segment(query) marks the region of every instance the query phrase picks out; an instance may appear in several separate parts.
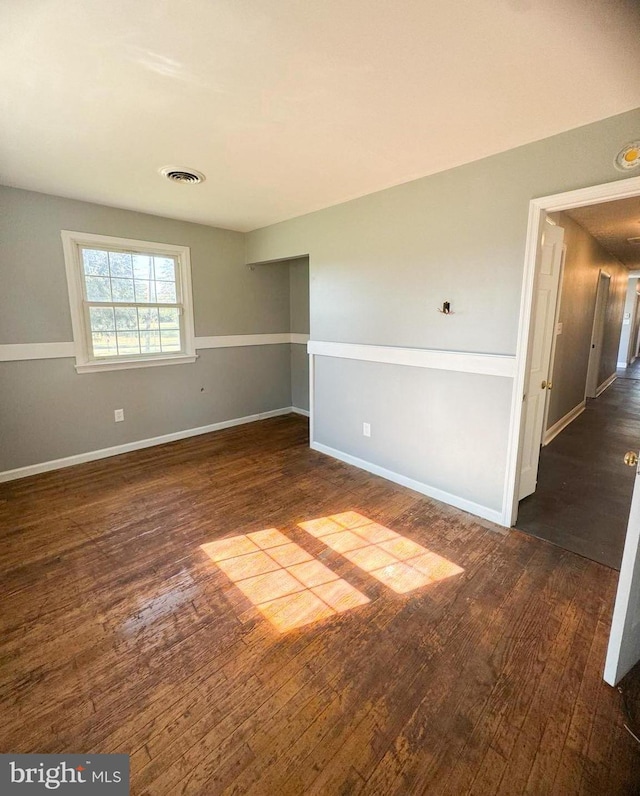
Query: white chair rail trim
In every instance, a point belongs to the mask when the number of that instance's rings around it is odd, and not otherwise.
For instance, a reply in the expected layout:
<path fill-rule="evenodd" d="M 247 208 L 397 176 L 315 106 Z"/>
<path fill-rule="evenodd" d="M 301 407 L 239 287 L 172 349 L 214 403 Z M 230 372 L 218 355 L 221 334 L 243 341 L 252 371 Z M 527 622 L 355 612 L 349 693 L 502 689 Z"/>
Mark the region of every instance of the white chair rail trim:
<path fill-rule="evenodd" d="M 312 340 L 308 344 L 308 353 L 312 355 L 351 359 L 372 362 L 419 367 L 513 378 L 515 374 L 515 356 L 429 349 L 317 341 Z"/>
<path fill-rule="evenodd" d="M 306 344 L 309 339 L 308 335 L 296 333 L 278 333 L 276 334 L 263 334 L 195 337 L 195 344 L 196 350 L 201 349 L 282 344 Z M 44 359 L 71 358 L 75 357 L 75 348 L 73 342 L 58 342 L 54 343 L 41 343 L 7 344 L 0 345 L 0 362 Z"/>

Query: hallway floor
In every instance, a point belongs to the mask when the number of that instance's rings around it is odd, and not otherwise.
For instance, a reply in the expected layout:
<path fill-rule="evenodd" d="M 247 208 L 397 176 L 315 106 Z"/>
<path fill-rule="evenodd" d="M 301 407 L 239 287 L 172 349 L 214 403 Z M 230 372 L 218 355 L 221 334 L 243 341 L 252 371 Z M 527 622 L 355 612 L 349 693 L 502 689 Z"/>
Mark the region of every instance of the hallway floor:
<path fill-rule="evenodd" d="M 588 401 L 586 410 L 541 451 L 537 490 L 521 502 L 516 528 L 615 569 L 620 569 L 634 479 L 634 469 L 624 465 L 623 456 L 627 450 L 638 450 L 640 443 L 640 360 L 628 369 L 597 399 Z"/>
<path fill-rule="evenodd" d="M 640 358 L 637 358 L 633 363 L 626 368 L 619 368 L 616 373 L 618 378 L 631 379 L 640 380 Z"/>

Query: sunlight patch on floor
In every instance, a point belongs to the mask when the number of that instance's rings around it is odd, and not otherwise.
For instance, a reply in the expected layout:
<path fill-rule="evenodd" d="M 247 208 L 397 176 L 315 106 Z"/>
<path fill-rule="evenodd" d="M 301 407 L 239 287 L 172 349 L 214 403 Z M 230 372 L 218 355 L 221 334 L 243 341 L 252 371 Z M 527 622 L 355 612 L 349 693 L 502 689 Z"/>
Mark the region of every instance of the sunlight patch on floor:
<path fill-rule="evenodd" d="M 205 544 L 200 547 L 274 626 L 282 633 L 340 613 L 369 602 L 368 598 L 275 528 L 249 533 Z"/>
<path fill-rule="evenodd" d="M 351 511 L 298 523 L 300 527 L 346 558 L 358 567 L 397 593 L 404 593 L 464 572 L 462 568 L 396 532 L 379 524 L 356 512 Z"/>

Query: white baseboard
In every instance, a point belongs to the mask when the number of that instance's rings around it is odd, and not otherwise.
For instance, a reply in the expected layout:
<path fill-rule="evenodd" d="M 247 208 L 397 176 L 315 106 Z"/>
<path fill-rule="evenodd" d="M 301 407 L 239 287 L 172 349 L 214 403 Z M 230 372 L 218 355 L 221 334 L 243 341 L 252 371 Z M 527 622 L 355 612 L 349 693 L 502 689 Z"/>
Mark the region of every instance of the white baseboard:
<path fill-rule="evenodd" d="M 617 362 L 617 366 L 616 364 L 617 369 L 625 369 L 628 367 L 628 363 L 625 361 L 621 361 L 623 362 Z"/>
<path fill-rule="evenodd" d="M 312 441 L 310 447 L 317 451 L 408 488 L 432 498 L 493 522 L 505 528 L 502 512 L 460 497 L 394 472 L 372 463 L 317 442 Z"/>
<path fill-rule="evenodd" d="M 307 410 L 292 406 L 290 409 L 291 412 L 297 414 L 307 417 L 307 418 L 311 416 L 309 410 Z"/>
<path fill-rule="evenodd" d="M 615 373 L 614 373 L 603 382 L 596 390 L 596 397 L 598 397 L 615 381 L 617 377 Z"/>
<path fill-rule="evenodd" d="M 564 416 L 549 428 L 544 434 L 543 445 L 547 445 L 557 436 L 574 420 L 586 409 L 586 400 L 584 400 L 571 410 Z"/>
<path fill-rule="evenodd" d="M 236 426 L 292 413 L 305 414 L 305 411 L 290 406 L 261 413 L 228 420 L 203 426 L 127 443 L 111 447 L 87 452 L 6 471 L 0 473 L 0 483 L 19 479 L 71 466 L 114 456 L 133 451 L 163 444 Z"/>

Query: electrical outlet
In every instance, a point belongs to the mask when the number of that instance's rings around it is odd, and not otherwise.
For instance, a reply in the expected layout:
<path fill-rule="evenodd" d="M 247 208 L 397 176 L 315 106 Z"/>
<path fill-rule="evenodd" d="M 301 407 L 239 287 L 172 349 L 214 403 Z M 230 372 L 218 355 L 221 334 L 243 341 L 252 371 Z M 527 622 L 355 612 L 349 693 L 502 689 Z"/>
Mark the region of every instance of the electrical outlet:
<path fill-rule="evenodd" d="M 120 422 L 124 421 L 124 409 L 117 409 L 115 410 L 114 411 L 114 421 L 116 422 Z"/>
<path fill-rule="evenodd" d="M 367 437 L 371 437 L 371 426 L 368 422 L 363 422 L 363 436 Z"/>

